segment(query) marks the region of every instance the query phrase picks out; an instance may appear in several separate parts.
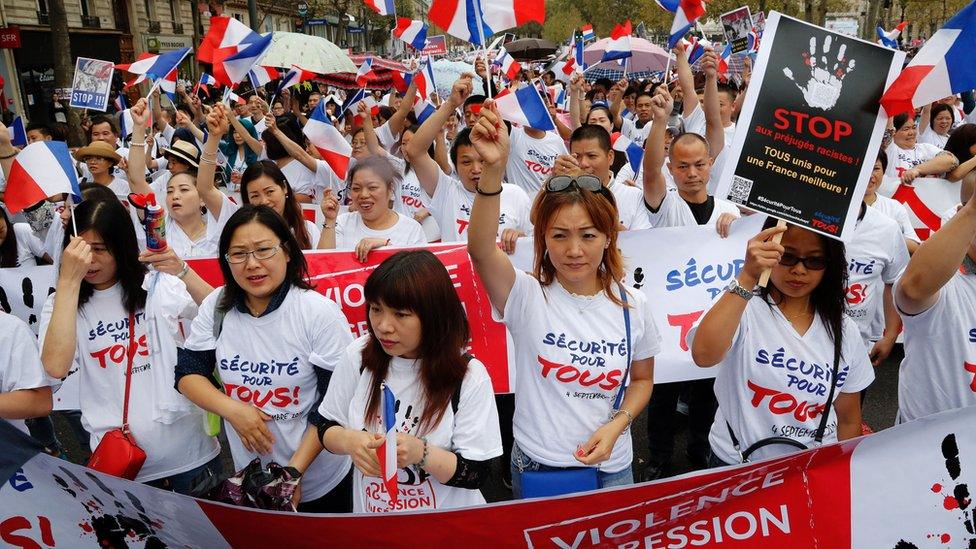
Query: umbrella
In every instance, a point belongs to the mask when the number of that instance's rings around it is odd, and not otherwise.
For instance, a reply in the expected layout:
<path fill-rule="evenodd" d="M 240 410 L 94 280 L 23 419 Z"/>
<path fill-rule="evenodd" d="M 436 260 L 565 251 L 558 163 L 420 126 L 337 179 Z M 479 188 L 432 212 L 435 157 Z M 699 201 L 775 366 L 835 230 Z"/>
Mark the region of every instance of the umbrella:
<path fill-rule="evenodd" d="M 633 56 L 627 59 L 627 73 L 661 72 L 665 69 L 670 55 L 662 48 L 646 40 L 635 37 L 630 37 Z M 596 64 L 596 68 L 623 72 L 616 60 L 599 63 L 611 38 L 603 38 L 586 47 L 584 51 L 584 62 L 592 67 Z"/>
<path fill-rule="evenodd" d="M 325 38 L 290 32 L 274 32 L 271 44 L 259 64 L 264 66 L 290 68 L 296 65 L 306 70 L 320 74 L 326 74 L 338 72 L 356 72 L 357 68 L 343 50 Z"/>
<path fill-rule="evenodd" d="M 407 67 L 401 63 L 376 56 L 364 55 L 353 55 L 348 57 L 354 65 L 351 71 L 345 70 L 323 75 L 319 80 L 333 86 L 346 89 L 353 89 L 362 87 L 357 84 L 357 66 L 362 64 L 368 58 L 372 57 L 372 71 L 367 77 L 366 89 L 385 89 L 393 87 L 392 71 L 408 72 Z"/>
<path fill-rule="evenodd" d="M 525 38 L 510 42 L 504 46 L 506 51 L 517 61 L 534 61 L 544 59 L 552 55 L 556 52 L 557 48 L 556 44 L 548 40 L 532 38 Z"/>
<path fill-rule="evenodd" d="M 462 74 L 467 73 L 475 74 L 473 65 L 460 61 L 454 61 L 442 58 L 434 61 L 433 66 L 433 71 L 437 93 L 441 97 L 449 97 L 453 84 Z M 475 76 L 473 83 L 476 90 L 479 90 L 483 88 L 480 77 Z"/>

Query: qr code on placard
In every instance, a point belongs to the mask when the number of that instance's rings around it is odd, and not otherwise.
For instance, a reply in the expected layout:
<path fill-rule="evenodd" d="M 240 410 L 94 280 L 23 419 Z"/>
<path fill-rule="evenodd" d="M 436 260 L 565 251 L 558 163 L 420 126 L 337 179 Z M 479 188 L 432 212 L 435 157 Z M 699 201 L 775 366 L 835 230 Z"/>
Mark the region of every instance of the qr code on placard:
<path fill-rule="evenodd" d="M 728 196 L 728 200 L 740 204 L 747 204 L 753 185 L 753 180 L 748 179 L 738 176 L 733 176 L 731 185 Z"/>

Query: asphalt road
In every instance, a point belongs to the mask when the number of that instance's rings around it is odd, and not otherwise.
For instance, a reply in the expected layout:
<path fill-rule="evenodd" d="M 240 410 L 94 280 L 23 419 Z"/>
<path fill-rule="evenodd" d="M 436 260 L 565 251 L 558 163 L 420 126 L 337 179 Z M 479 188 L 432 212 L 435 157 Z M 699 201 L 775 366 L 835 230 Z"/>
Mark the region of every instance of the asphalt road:
<path fill-rule="evenodd" d="M 902 345 L 897 345 L 891 356 L 879 367 L 875 370 L 876 379 L 869 389 L 862 411 L 863 419 L 875 432 L 893 426 L 897 410 L 897 388 L 898 366 L 902 357 Z M 636 419 L 632 427 L 635 450 L 634 468 L 635 478 L 639 479 L 649 456 L 646 433 L 646 413 L 642 413 Z M 695 470 L 685 456 L 686 438 L 686 424 L 681 424 L 678 428 L 670 474 L 677 475 Z M 494 473 L 482 490 L 488 502 L 504 501 L 511 498 L 511 492 L 502 482 L 500 473 L 502 464 L 498 461 L 494 465 Z M 83 452 L 69 432 L 67 424 L 59 418 L 55 418 L 56 431 L 71 461 L 83 463 L 87 460 L 88 454 Z M 225 474 L 229 473 L 233 467 L 226 441 L 222 442 Z M 679 414 L 679 418 L 686 417 Z"/>

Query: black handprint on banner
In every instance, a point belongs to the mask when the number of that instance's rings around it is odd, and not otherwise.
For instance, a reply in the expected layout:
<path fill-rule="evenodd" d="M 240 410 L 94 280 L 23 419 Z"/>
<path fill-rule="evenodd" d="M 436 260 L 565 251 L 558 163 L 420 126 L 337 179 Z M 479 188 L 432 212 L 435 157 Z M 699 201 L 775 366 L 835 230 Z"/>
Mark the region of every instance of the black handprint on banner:
<path fill-rule="evenodd" d="M 950 479 L 956 483 L 951 487 L 944 487 L 939 483 L 932 485 L 932 492 L 944 496 L 941 506 L 947 511 L 952 513 L 961 512 L 964 526 L 969 535 L 967 539 L 955 540 L 948 533 L 934 534 L 928 534 L 928 538 L 939 538 L 944 545 L 952 542 L 952 547 L 967 547 L 971 549 L 976 549 L 976 511 L 972 508 L 973 500 L 967 483 L 960 480 L 962 473 L 962 463 L 955 433 L 950 433 L 943 440 L 941 446 L 941 452 L 945 461 L 945 467 Z M 918 545 L 905 540 L 900 540 L 893 549 L 918 549 Z M 951 489 L 951 493 L 945 494 L 944 488 Z"/>
<path fill-rule="evenodd" d="M 638 267 L 635 271 L 633 276 L 634 282 L 633 287 L 636 289 L 641 289 L 643 285 L 644 278 L 645 278 L 642 268 Z"/>
<path fill-rule="evenodd" d="M 817 59 L 817 37 L 810 37 L 809 51 L 803 53 L 804 65 L 810 70 L 806 84 L 802 86 L 796 79 L 804 76 L 795 76 L 793 70 L 788 67 L 783 68 L 784 75 L 792 81 L 801 91 L 808 106 L 825 110 L 829 110 L 835 106 L 840 96 L 844 78 L 855 68 L 855 60 L 846 58 L 847 45 L 841 44 L 837 52 L 836 59 L 832 63 L 830 57 L 833 37 L 829 35 L 824 38 L 820 60 Z"/>

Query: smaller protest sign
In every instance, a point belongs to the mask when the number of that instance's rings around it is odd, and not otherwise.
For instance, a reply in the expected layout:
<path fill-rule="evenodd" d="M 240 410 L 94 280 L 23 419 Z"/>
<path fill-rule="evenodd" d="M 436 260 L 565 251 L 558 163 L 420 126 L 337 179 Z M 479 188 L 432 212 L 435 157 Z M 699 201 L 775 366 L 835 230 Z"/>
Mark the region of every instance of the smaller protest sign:
<path fill-rule="evenodd" d="M 77 108 L 85 108 L 100 111 L 106 111 L 108 105 L 112 79 L 114 72 L 114 64 L 110 61 L 106 61 L 81 57 L 77 57 L 69 106 Z"/>
<path fill-rule="evenodd" d="M 753 23 L 749 7 L 744 6 L 721 15 L 720 19 L 723 26 L 724 34 L 728 43 L 731 44 L 733 54 L 744 52 L 749 49 L 748 37 L 753 27 Z"/>
<path fill-rule="evenodd" d="M 765 28 L 766 17 L 764 11 L 761 11 L 753 16 L 753 27 L 758 35 L 762 35 Z"/>
<path fill-rule="evenodd" d="M 898 75 L 905 54 L 773 12 L 768 17 L 757 60 L 730 149 L 715 195 L 750 209 L 761 212 L 831 237 L 846 240 L 852 233 L 856 217 L 880 146 L 886 120 L 878 105 L 885 86 Z M 856 69 L 856 78 L 849 76 Z"/>
<path fill-rule="evenodd" d="M 56 280 L 56 271 L 53 265 L 37 266 L 0 269 L 0 309 L 26 322 L 34 333 L 38 334 L 40 314 L 48 295 L 53 292 Z"/>
<path fill-rule="evenodd" d="M 446 39 L 445 35 L 436 35 L 434 36 L 428 36 L 426 45 L 421 52 L 421 56 L 447 54 Z"/>

